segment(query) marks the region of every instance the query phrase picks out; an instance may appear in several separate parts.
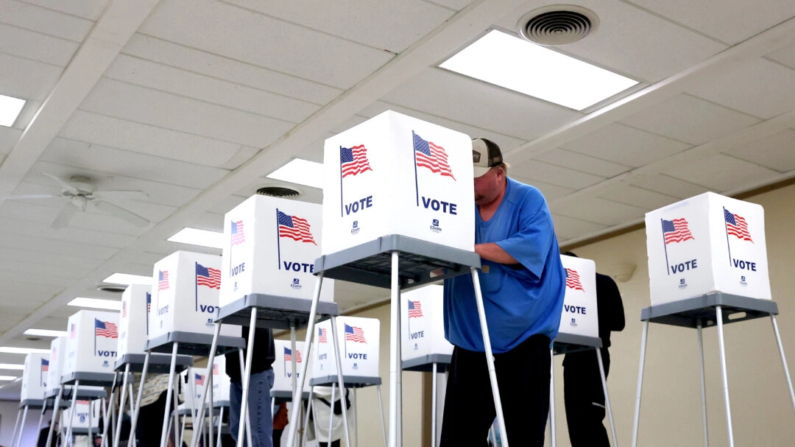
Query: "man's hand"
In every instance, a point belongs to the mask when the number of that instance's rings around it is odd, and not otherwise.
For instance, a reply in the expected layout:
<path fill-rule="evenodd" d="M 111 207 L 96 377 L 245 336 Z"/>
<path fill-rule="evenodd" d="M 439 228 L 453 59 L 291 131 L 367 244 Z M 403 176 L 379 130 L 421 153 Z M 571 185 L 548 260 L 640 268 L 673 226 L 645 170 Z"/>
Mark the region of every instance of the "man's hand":
<path fill-rule="evenodd" d="M 518 264 L 518 261 L 510 255 L 498 245 L 495 243 L 487 243 L 483 244 L 475 244 L 475 252 L 484 259 L 501 264 L 511 265 Z"/>

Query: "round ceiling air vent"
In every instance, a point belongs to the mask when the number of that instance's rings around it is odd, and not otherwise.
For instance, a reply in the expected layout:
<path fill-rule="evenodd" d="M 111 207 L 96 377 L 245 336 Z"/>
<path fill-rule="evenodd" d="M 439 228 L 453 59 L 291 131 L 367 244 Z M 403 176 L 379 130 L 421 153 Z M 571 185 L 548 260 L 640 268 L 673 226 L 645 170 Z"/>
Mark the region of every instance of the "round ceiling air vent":
<path fill-rule="evenodd" d="M 102 284 L 98 286 L 97 285 L 97 290 L 100 291 L 114 293 L 123 293 L 126 289 L 126 287 L 121 285 L 106 284 Z"/>
<path fill-rule="evenodd" d="M 557 5 L 537 9 L 523 16 L 518 23 L 519 32 L 525 39 L 538 44 L 548 46 L 566 45 L 579 41 L 595 31 L 599 25 L 599 18 L 594 12 L 582 7 L 573 5 Z"/>
<path fill-rule="evenodd" d="M 266 196 L 286 198 L 296 198 L 301 194 L 299 190 L 293 188 L 282 186 L 267 186 L 257 189 L 256 192 L 257 194 Z"/>

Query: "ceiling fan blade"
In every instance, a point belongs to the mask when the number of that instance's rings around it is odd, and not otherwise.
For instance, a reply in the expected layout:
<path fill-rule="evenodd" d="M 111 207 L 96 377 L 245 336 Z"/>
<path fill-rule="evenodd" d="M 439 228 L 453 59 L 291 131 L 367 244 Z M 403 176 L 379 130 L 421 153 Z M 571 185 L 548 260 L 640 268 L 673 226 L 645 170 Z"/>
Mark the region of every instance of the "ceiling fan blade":
<path fill-rule="evenodd" d="M 44 173 L 42 174 L 54 180 L 62 188 L 71 192 L 76 195 L 79 192 L 78 189 L 73 186 L 60 178 L 54 175 L 48 173 Z"/>
<path fill-rule="evenodd" d="M 69 223 L 75 214 L 79 209 L 70 203 L 67 203 L 62 209 L 54 221 L 52 222 L 51 227 L 57 229 L 65 228 Z"/>
<path fill-rule="evenodd" d="M 108 202 L 102 201 L 95 201 L 94 203 L 96 208 L 111 215 L 122 219 L 135 226 L 142 227 L 146 227 L 150 222 L 146 219 L 138 215 L 118 206 Z"/>
<path fill-rule="evenodd" d="M 39 195 L 24 195 L 8 196 L 4 196 L 0 197 L 0 200 L 10 200 L 31 199 L 55 198 L 63 197 L 59 196 L 47 194 L 41 194 Z"/>
<path fill-rule="evenodd" d="M 116 200 L 144 200 L 149 197 L 148 194 L 142 191 L 134 190 L 108 190 L 104 191 L 94 191 L 93 196 L 99 199 Z"/>

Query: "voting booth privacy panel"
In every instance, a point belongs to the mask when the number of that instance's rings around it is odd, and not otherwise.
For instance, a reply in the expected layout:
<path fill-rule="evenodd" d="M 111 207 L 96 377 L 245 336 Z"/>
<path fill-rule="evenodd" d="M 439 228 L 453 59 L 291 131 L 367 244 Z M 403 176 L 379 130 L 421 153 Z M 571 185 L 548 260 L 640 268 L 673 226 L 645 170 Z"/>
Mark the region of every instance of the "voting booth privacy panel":
<path fill-rule="evenodd" d="M 84 400 L 77 400 L 75 416 L 72 420 L 72 429 L 89 429 L 89 420 L 91 418 L 91 428 L 96 432 L 99 426 L 101 400 L 97 399 L 92 401 Z M 64 409 L 61 415 L 61 421 L 60 426 L 62 430 L 66 431 L 69 426 L 69 422 L 71 417 L 72 407 Z M 91 414 L 89 418 L 89 409 L 91 410 Z"/>
<path fill-rule="evenodd" d="M 50 364 L 49 355 L 45 354 L 28 354 L 25 360 L 21 388 L 21 401 L 34 399 L 39 400 L 43 399 L 47 386 Z"/>
<path fill-rule="evenodd" d="M 229 401 L 230 399 L 229 393 L 231 382 L 226 373 L 226 356 L 216 356 L 213 363 L 213 398 L 214 402 L 222 402 Z"/>
<path fill-rule="evenodd" d="M 273 366 L 275 379 L 271 392 L 289 393 L 292 396 L 292 360 L 294 356 L 297 362 L 296 371 L 296 376 L 300 380 L 300 373 L 303 362 L 311 362 L 304 348 L 304 342 L 296 342 L 296 351 L 292 350 L 290 341 L 280 340 L 274 340 L 275 350 L 275 359 Z M 309 382 L 308 375 L 304 379 L 305 387 Z"/>
<path fill-rule="evenodd" d="M 306 299 L 312 299 L 316 279 L 313 274 L 315 261 L 321 254 L 322 230 L 322 209 L 320 205 L 290 200 L 254 195 L 226 214 L 224 228 L 225 245 L 223 250 L 222 283 L 220 305 L 225 306 L 251 293 Z M 333 281 L 329 280 L 322 289 L 320 300 L 333 301 Z"/>
<path fill-rule="evenodd" d="M 324 156 L 323 244 L 322 255 L 334 253 L 386 235 L 400 235 L 470 251 L 474 250 L 474 220 L 472 148 L 470 136 L 394 112 L 388 111 L 325 141 Z"/>
<path fill-rule="evenodd" d="M 443 285 L 430 285 L 425 287 L 401 294 L 401 333 L 402 339 L 401 348 L 403 361 L 425 358 L 429 356 L 452 356 L 453 346 L 445 339 L 444 330 L 444 318 Z"/>
<path fill-rule="evenodd" d="M 342 363 L 342 373 L 346 378 L 351 377 L 379 378 L 379 360 L 380 324 L 379 319 L 352 317 L 336 317 L 337 333 Z M 312 377 L 320 379 L 337 375 L 337 369 L 330 319 L 316 325 L 314 329 L 315 345 L 313 351 Z"/>
<path fill-rule="evenodd" d="M 45 389 L 47 395 L 52 395 L 55 391 L 59 389 L 61 382 L 60 378 L 61 378 L 64 365 L 63 358 L 66 351 L 67 337 L 62 336 L 56 338 L 51 341 L 51 345 L 49 357 L 49 364 L 47 374 L 46 385 Z"/>
<path fill-rule="evenodd" d="M 562 255 L 561 260 L 566 273 L 566 284 L 564 300 L 564 306 L 559 329 L 560 333 L 591 337 L 599 337 L 597 300 L 596 295 L 596 271 L 594 261 L 590 260 Z"/>
<path fill-rule="evenodd" d="M 89 311 L 85 310 L 73 314 L 68 321 L 68 333 L 66 347 L 66 356 L 61 359 L 64 363 L 62 377 L 78 372 L 87 373 L 112 373 L 119 338 L 118 327 L 120 314 L 116 312 Z"/>
<path fill-rule="evenodd" d="M 149 332 L 149 317 L 152 297 L 151 292 L 151 287 L 146 285 L 130 285 L 125 291 L 122 296 L 122 306 L 120 320 L 120 330 L 117 357 L 120 358 L 127 354 L 141 354 L 145 353 L 146 343 Z"/>
<path fill-rule="evenodd" d="M 759 299 L 771 299 L 769 280 L 764 223 L 764 212 L 762 206 L 711 193 L 705 193 L 646 214 L 647 247 L 652 306 L 699 296 L 713 292 L 719 292 Z"/>
<path fill-rule="evenodd" d="M 171 332 L 186 332 L 212 335 L 214 331 L 214 322 L 218 312 L 221 281 L 221 256 L 181 251 L 177 251 L 154 264 L 152 294 L 152 308 L 149 323 L 149 340 Z M 240 336 L 240 326 L 223 325 L 220 335 Z"/>

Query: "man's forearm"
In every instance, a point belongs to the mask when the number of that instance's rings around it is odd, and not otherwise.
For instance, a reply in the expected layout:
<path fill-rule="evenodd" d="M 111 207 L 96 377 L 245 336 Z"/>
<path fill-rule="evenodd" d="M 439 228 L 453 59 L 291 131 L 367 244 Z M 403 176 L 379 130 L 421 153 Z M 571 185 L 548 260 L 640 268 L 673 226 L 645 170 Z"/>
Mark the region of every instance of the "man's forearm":
<path fill-rule="evenodd" d="M 498 245 L 495 243 L 486 243 L 484 244 L 475 244 L 475 252 L 481 256 L 481 258 L 494 262 L 508 265 L 517 264 L 519 262 Z"/>

